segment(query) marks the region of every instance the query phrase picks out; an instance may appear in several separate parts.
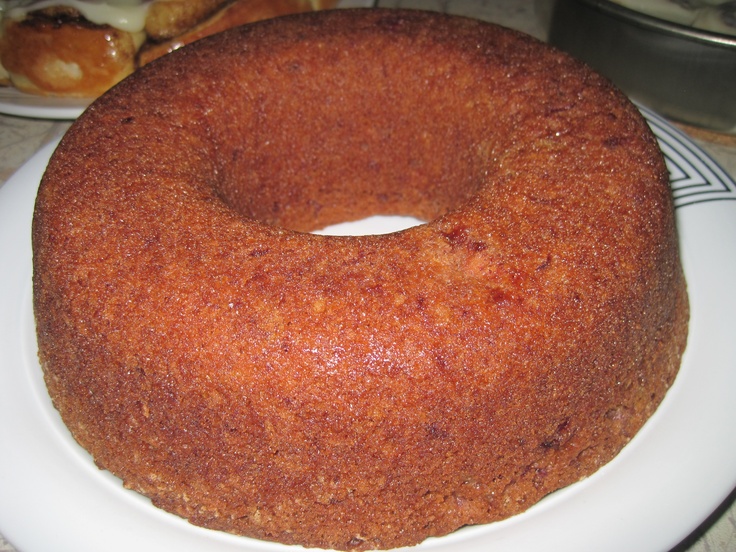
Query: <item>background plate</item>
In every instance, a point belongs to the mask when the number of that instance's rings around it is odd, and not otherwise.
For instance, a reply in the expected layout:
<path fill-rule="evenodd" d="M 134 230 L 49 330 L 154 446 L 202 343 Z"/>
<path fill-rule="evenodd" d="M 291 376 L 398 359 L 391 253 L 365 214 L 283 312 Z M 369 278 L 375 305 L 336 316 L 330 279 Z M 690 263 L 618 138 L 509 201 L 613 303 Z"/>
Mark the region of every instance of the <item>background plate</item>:
<path fill-rule="evenodd" d="M 72 120 L 77 118 L 89 104 L 91 100 L 72 98 L 60 98 L 32 95 L 21 92 L 11 87 L 0 87 L 0 113 L 8 115 L 32 118 L 38 118 L 60 120 Z"/>

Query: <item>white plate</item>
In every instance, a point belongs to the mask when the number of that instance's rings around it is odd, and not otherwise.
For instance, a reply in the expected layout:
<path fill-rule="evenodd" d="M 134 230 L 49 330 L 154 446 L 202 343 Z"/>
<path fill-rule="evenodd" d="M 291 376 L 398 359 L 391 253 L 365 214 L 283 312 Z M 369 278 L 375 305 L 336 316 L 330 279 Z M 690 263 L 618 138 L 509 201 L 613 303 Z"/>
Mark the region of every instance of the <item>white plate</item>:
<path fill-rule="evenodd" d="M 90 99 L 62 98 L 32 95 L 21 92 L 12 87 L 0 87 L 0 114 L 31 118 L 61 120 L 75 120 L 93 100 Z M 369 7 L 374 3 L 370 0 L 340 0 L 338 8 Z"/>
<path fill-rule="evenodd" d="M 648 113 L 667 157 L 674 184 L 683 256 L 692 306 L 690 339 L 681 371 L 660 408 L 628 446 L 610 463 L 588 479 L 557 492 L 524 513 L 503 522 L 461 530 L 446 537 L 428 540 L 417 548 L 446 552 L 525 551 L 663 551 L 675 545 L 703 521 L 736 485 L 736 441 L 732 427 L 736 416 L 736 338 L 736 200 L 736 187 L 731 179 L 709 158 L 677 130 Z M 50 403 L 37 361 L 31 301 L 31 258 L 30 227 L 36 188 L 52 149 L 53 144 L 40 151 L 0 189 L 0 257 L 4 266 L 0 277 L 0 532 L 23 552 L 57 551 L 89 552 L 198 551 L 287 551 L 292 548 L 198 528 L 152 506 L 146 498 L 124 489 L 118 479 L 96 468 L 88 454 L 75 443 Z"/>
<path fill-rule="evenodd" d="M 33 118 L 60 120 L 72 120 L 77 118 L 92 101 L 88 99 L 62 98 L 39 96 L 23 93 L 11 87 L 0 87 L 0 113 L 8 115 Z"/>

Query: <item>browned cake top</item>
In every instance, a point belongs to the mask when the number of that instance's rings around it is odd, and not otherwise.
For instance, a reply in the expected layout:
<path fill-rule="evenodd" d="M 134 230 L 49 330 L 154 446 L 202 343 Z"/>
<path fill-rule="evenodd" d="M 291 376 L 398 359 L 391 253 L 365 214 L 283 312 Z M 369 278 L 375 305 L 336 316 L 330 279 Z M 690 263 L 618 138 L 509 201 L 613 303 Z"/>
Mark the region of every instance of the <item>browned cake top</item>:
<path fill-rule="evenodd" d="M 43 179 L 34 220 L 34 292 L 40 352 L 51 396 L 74 435 L 101 464 L 158 505 L 206 526 L 283 542 L 335 548 L 383 548 L 413 544 L 468 524 L 488 522 L 521 512 L 541 497 L 592 472 L 616 454 L 657 406 L 675 375 L 686 336 L 687 305 L 665 168 L 654 139 L 634 107 L 606 81 L 571 59 L 525 36 L 484 23 L 426 13 L 381 10 L 336 12 L 288 18 L 237 29 L 156 61 L 97 101 L 66 134 Z M 329 237 L 303 232 L 377 213 L 416 215 L 429 223 L 385 236 Z"/>

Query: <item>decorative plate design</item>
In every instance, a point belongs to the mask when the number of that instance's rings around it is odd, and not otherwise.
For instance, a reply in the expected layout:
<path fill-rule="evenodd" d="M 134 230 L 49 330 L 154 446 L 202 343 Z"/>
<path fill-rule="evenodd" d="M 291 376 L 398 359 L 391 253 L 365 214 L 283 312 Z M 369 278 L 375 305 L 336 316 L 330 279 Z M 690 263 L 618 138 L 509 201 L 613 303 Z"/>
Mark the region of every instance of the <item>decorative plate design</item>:
<path fill-rule="evenodd" d="M 670 176 L 670 181 L 676 208 L 698 203 L 723 200 L 736 200 L 736 183 L 716 162 L 698 147 L 683 133 L 649 110 L 639 107 L 659 142 Z"/>

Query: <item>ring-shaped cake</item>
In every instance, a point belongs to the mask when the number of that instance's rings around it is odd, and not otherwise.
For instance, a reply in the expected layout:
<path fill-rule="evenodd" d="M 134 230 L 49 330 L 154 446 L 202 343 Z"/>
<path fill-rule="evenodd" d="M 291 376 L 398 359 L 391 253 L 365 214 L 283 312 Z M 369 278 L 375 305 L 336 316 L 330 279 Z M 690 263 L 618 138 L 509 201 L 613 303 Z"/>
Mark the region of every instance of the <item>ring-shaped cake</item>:
<path fill-rule="evenodd" d="M 76 440 L 105 468 L 160 507 L 202 526 L 269 540 L 338 549 L 392 548 L 520 513 L 549 493 L 591 474 L 615 456 L 654 411 L 677 373 L 687 334 L 688 306 L 666 169 L 654 138 L 636 108 L 607 81 L 567 56 L 521 34 L 470 19 L 411 11 L 349 10 L 288 17 L 247 26 L 189 46 L 141 69 L 93 104 L 63 138 L 43 177 L 33 222 L 34 300 L 40 358 L 51 397 Z M 310 230 L 379 213 L 416 216 L 427 223 L 383 236 L 324 236 Z"/>

